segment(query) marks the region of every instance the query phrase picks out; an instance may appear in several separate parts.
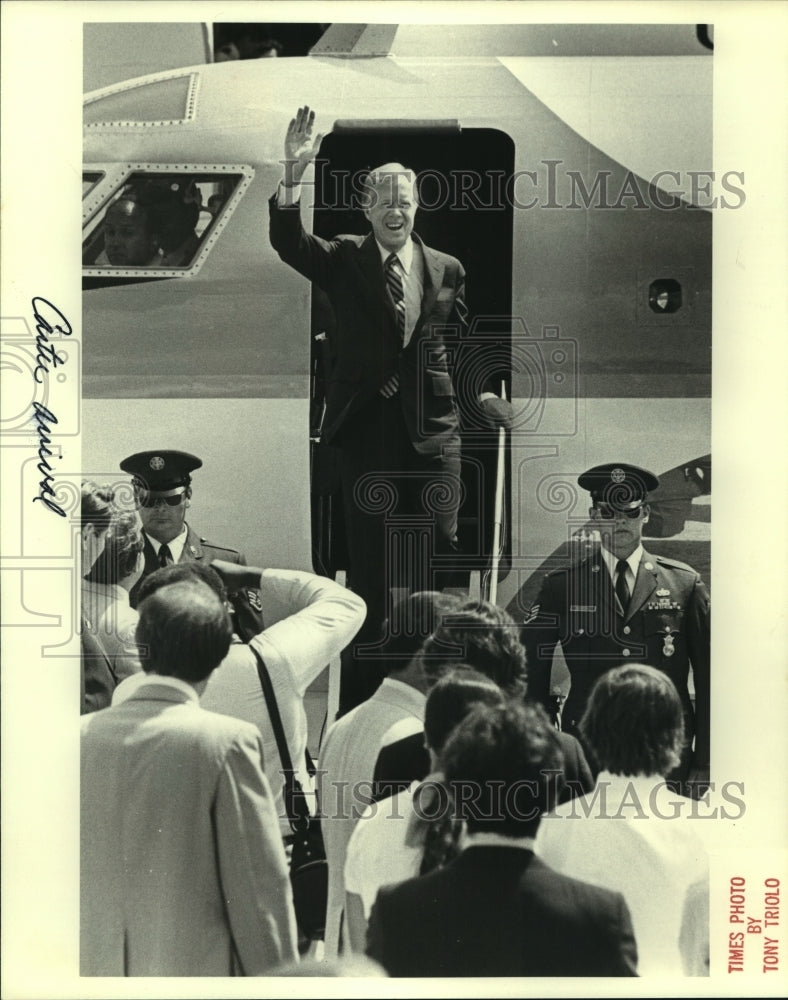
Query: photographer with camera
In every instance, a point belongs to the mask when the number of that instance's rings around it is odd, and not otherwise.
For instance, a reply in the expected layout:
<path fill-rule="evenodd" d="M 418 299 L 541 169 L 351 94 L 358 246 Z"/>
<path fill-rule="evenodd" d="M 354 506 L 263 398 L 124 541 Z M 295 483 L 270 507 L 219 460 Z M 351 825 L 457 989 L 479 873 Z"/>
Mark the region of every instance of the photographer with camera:
<path fill-rule="evenodd" d="M 289 836 L 290 828 L 283 802 L 282 762 L 258 668 L 261 659 L 269 676 L 296 777 L 309 796 L 314 785 L 307 769 L 307 720 L 303 700 L 307 687 L 358 631 L 364 616 L 364 601 L 336 582 L 307 572 L 279 569 L 263 569 L 215 559 L 209 564 L 197 561 L 180 562 L 158 570 L 142 581 L 139 592 L 139 603 L 168 584 L 184 580 L 203 582 L 229 607 L 228 594 L 240 588 L 259 587 L 267 606 L 281 609 L 284 616 L 264 629 L 247 644 L 235 634 L 227 654 L 210 678 L 200 700 L 202 708 L 252 722 L 260 731 L 263 742 L 265 772 L 274 793 L 274 803 L 283 836 Z M 118 686 L 112 704 L 132 694 L 136 682 L 134 676 Z M 144 669 L 145 661 L 142 649 L 140 655 Z"/>

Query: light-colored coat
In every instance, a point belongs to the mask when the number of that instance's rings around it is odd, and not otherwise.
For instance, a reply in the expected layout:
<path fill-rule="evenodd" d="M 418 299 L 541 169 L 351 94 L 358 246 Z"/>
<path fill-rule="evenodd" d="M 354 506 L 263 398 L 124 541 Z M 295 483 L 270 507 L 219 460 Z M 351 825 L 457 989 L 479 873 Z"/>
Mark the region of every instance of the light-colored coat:
<path fill-rule="evenodd" d="M 148 975 L 215 976 L 264 974 L 279 962 L 296 959 L 296 933 L 286 861 L 267 780 L 263 774 L 260 731 L 248 723 L 202 710 L 196 697 L 151 675 L 151 681 L 121 704 L 82 718 L 81 742 L 81 975 L 130 976 Z"/>
<path fill-rule="evenodd" d="M 328 902 L 325 944 L 326 958 L 336 957 L 339 951 L 341 918 L 345 898 L 344 871 L 347 846 L 357 821 L 372 800 L 374 766 L 383 740 L 392 726 L 406 719 L 418 726 L 423 723 L 425 696 L 415 688 L 388 676 L 372 697 L 335 722 L 328 731 L 321 751 L 319 796 L 322 816 L 321 824 L 329 868 Z"/>

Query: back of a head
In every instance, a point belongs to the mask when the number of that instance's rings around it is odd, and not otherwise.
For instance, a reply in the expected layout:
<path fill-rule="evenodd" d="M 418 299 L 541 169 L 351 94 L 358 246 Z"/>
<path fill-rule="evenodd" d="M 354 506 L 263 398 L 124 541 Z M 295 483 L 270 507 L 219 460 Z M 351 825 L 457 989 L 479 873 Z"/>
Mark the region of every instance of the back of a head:
<path fill-rule="evenodd" d="M 205 680 L 227 655 L 232 635 L 230 619 L 224 605 L 213 591 L 201 582 L 184 580 L 163 586 L 145 598 L 138 607 L 139 617 L 135 638 L 140 648 L 140 658 L 145 672 L 177 677 L 192 684 Z"/>
<path fill-rule="evenodd" d="M 136 567 L 139 554 L 143 551 L 144 544 L 141 527 L 137 514 L 123 512 L 116 515 L 111 525 L 104 549 L 86 577 L 92 582 L 114 584 L 133 573 Z"/>
<path fill-rule="evenodd" d="M 534 836 L 543 812 L 549 807 L 557 772 L 563 768 L 563 758 L 557 733 L 542 708 L 532 704 L 519 704 L 511 701 L 501 706 L 476 707 L 457 727 L 448 740 L 443 752 L 444 774 L 452 789 L 459 813 L 465 820 L 469 833 L 493 832 L 513 837 Z"/>
<path fill-rule="evenodd" d="M 113 491 L 108 487 L 102 487 L 90 481 L 83 481 L 81 485 L 81 525 L 92 524 L 100 531 L 108 528 L 113 518 L 114 510 L 113 504 L 114 500 Z"/>
<path fill-rule="evenodd" d="M 137 599 L 139 604 L 149 596 L 162 588 L 171 584 L 186 581 L 206 584 L 224 604 L 227 599 L 226 589 L 220 575 L 210 565 L 199 562 L 183 562 L 161 568 L 155 571 L 141 581 Z"/>
<path fill-rule="evenodd" d="M 406 669 L 421 648 L 424 642 L 439 624 L 443 616 L 461 605 L 459 599 L 452 595 L 434 591 L 422 591 L 410 595 L 402 599 L 394 606 L 391 616 L 384 623 L 383 654 L 385 661 L 385 669 L 388 674 L 396 674 Z"/>
<path fill-rule="evenodd" d="M 431 689 L 427 698 L 425 709 L 424 729 L 427 743 L 436 755 L 440 755 L 452 731 L 475 708 L 481 705 L 500 706 L 504 704 L 504 696 L 499 686 L 487 677 L 467 665 L 462 665 L 453 669 L 439 680 Z"/>
<path fill-rule="evenodd" d="M 436 683 L 446 672 L 459 663 L 465 663 L 494 681 L 508 695 L 514 698 L 522 698 L 525 692 L 526 678 L 526 653 L 519 636 L 519 627 L 504 609 L 485 601 L 479 602 L 467 602 L 445 616 L 430 638 L 424 644 L 422 655 L 425 673 L 430 686 Z"/>
<path fill-rule="evenodd" d="M 671 679 L 657 668 L 640 664 L 627 664 L 608 671 L 599 678 L 592 691 L 583 717 L 580 722 L 580 728 L 600 769 L 616 774 L 631 776 L 666 775 L 679 763 L 684 734 L 682 709 L 679 696 Z"/>

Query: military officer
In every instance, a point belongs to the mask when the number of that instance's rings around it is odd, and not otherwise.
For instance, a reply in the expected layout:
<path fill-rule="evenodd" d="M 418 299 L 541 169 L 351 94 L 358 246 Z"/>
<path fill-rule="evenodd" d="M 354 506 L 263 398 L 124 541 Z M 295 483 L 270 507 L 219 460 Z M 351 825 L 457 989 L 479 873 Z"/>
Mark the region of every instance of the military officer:
<path fill-rule="evenodd" d="M 594 682 L 606 671 L 625 662 L 639 662 L 659 668 L 672 678 L 682 702 L 685 726 L 685 744 L 680 767 L 670 776 L 674 781 L 691 782 L 691 794 L 701 794 L 708 782 L 710 709 L 710 596 L 698 573 L 686 564 L 645 551 L 640 537 L 650 514 L 646 496 L 660 483 L 652 472 L 621 462 L 597 466 L 580 475 L 577 483 L 591 494 L 590 518 L 601 536 L 601 546 L 570 567 L 550 572 L 544 579 L 539 598 L 522 630 L 528 656 L 528 694 L 548 706 L 552 657 L 559 642 L 572 680 L 562 716 L 562 728 L 575 735 Z M 694 711 L 687 685 L 690 665 L 693 672 L 695 703 Z"/>
<path fill-rule="evenodd" d="M 124 459 L 119 468 L 133 476 L 133 489 L 144 531 L 144 568 L 142 577 L 130 593 L 131 607 L 137 607 L 137 596 L 142 579 L 161 567 L 174 563 L 199 560 L 209 563 L 216 558 L 246 566 L 245 557 L 237 550 L 213 544 L 196 533 L 184 520 L 192 498 L 191 473 L 202 466 L 202 460 L 189 453 L 172 450 L 155 450 L 136 453 Z M 233 610 L 234 630 L 245 642 L 263 630 L 262 605 L 259 589 L 242 588 L 229 595 Z"/>

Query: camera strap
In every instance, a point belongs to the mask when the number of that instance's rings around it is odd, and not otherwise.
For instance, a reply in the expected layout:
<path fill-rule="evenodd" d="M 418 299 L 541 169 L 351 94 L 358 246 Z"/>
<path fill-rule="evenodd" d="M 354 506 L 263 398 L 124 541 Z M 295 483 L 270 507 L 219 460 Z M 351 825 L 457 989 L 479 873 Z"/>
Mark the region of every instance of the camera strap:
<path fill-rule="evenodd" d="M 257 662 L 257 671 L 269 716 L 276 741 L 285 780 L 283 795 L 285 808 L 291 829 L 297 833 L 309 822 L 310 816 L 304 792 L 294 770 L 273 686 L 268 669 L 260 654 L 251 643 L 248 647 L 253 653 Z"/>

